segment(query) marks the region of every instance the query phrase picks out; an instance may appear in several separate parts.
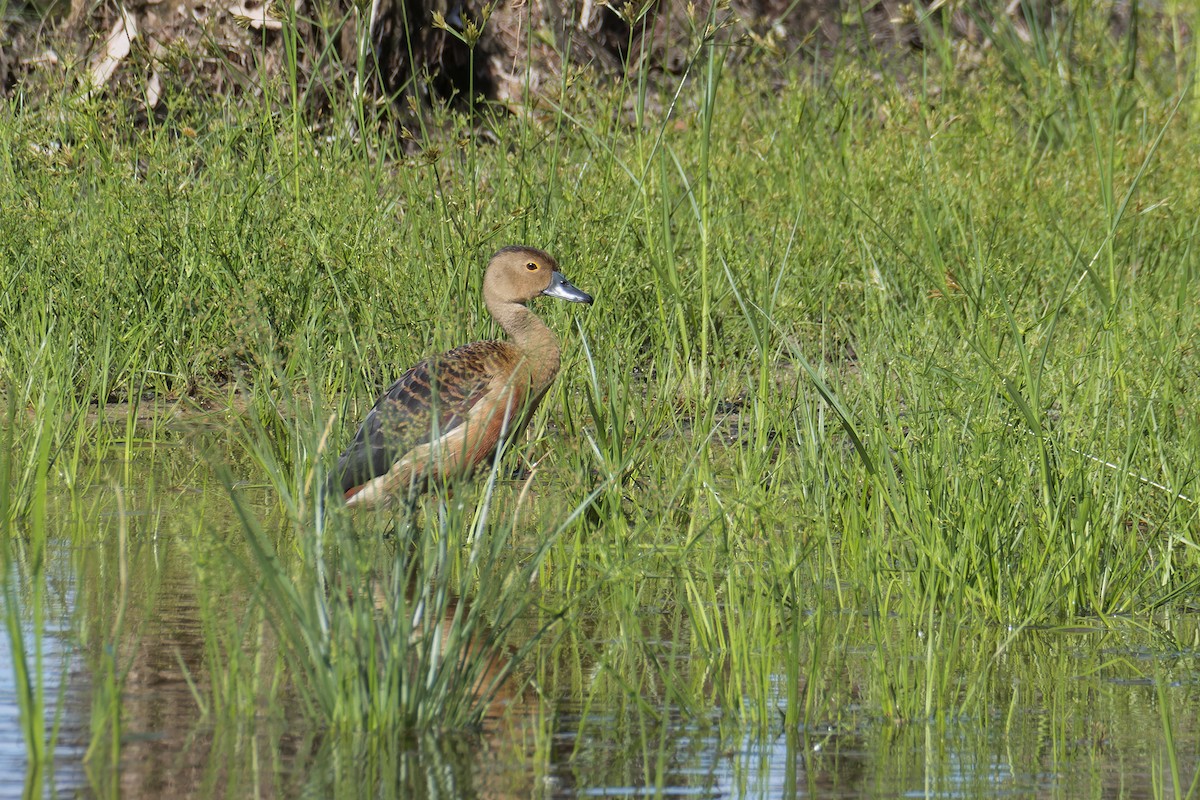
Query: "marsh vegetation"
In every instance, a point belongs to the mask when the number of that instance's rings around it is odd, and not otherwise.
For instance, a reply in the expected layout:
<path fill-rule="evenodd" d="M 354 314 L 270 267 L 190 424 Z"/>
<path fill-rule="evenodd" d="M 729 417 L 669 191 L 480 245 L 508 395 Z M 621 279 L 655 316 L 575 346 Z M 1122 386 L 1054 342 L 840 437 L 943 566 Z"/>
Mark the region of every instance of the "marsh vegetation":
<path fill-rule="evenodd" d="M 637 71 L 603 83 L 574 68 L 518 112 L 481 103 L 381 106 L 350 92 L 320 120 L 289 104 L 165 93 L 165 113 L 145 117 L 128 96 L 13 95 L 0 110 L 0 544 L 3 614 L 0 726 L 5 795 L 248 796 L 552 797 L 599 791 L 710 796 L 895 795 L 1195 796 L 1200 733 L 1198 678 L 1200 378 L 1200 145 L 1193 12 L 1166 2 L 1116 33 L 1105 9 L 1063 2 L 1047 17 L 990 17 L 985 46 L 969 47 L 924 17 L 925 51 L 886 65 L 866 54 L 795 53 L 781 66 L 770 42 L 743 43 L 735 70 L 701 20 L 680 73 Z M 416 514 L 317 509 L 315 491 L 379 390 L 424 355 L 495 334 L 479 297 L 486 256 L 511 242 L 547 248 L 596 303 L 583 315 L 547 302 L 537 308 L 564 343 L 563 368 L 527 432 L 480 478 L 427 498 Z"/>

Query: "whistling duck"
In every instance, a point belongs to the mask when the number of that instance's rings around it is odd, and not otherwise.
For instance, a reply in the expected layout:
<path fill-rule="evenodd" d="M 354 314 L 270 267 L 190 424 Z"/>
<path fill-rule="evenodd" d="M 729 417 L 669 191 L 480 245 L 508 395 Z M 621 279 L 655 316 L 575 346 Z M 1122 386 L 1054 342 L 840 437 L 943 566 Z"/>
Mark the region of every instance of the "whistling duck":
<path fill-rule="evenodd" d="M 529 301 L 542 295 L 590 305 L 593 298 L 570 283 L 559 271 L 558 263 L 548 253 L 531 247 L 509 246 L 492 255 L 484 278 L 483 293 L 487 309 L 511 340 L 474 342 L 424 360 L 406 372 L 380 396 L 338 462 L 330 481 L 331 494 L 341 493 L 347 505 L 378 506 L 398 500 L 413 501 L 431 482 L 468 474 L 478 466 L 488 464 L 498 448 L 525 427 L 560 368 L 560 349 L 554 333 L 526 306 Z"/>

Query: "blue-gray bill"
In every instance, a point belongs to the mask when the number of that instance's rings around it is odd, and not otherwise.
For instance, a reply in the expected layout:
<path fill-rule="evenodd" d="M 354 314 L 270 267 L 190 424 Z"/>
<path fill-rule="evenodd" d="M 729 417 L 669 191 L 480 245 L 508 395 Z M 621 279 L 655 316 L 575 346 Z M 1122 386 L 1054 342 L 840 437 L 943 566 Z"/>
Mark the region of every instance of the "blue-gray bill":
<path fill-rule="evenodd" d="M 592 304 L 594 298 L 571 284 L 560 272 L 554 271 L 550 286 L 541 293 L 544 295 L 579 303 Z"/>

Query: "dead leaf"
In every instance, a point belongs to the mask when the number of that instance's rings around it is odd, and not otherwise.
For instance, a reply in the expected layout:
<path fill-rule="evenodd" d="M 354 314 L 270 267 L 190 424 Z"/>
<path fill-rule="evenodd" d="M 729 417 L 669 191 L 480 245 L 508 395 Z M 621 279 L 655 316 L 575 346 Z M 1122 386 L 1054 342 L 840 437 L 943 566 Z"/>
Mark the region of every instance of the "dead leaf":
<path fill-rule="evenodd" d="M 123 5 L 119 10 L 119 16 L 104 45 L 103 51 L 93 60 L 88 72 L 88 83 L 92 91 L 98 91 L 106 85 L 121 63 L 130 53 L 133 41 L 138 34 L 136 21 Z"/>

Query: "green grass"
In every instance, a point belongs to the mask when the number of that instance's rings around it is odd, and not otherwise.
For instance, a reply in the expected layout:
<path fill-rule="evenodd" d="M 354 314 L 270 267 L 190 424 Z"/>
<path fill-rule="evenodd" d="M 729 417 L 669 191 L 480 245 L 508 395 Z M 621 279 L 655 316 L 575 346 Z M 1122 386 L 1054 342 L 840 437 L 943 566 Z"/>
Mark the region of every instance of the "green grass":
<path fill-rule="evenodd" d="M 166 120 L 139 129 L 120 99 L 66 107 L 44 97 L 10 101 L 0 113 L 0 379 L 8 401 L 4 518 L 13 546 L 42 547 L 48 496 L 94 513 L 80 498 L 115 483 L 166 498 L 151 474 L 184 453 L 194 460 L 179 485 L 204 487 L 201 501 L 161 504 L 163 516 L 205 514 L 174 533 L 193 565 L 206 656 L 192 680 L 198 717 L 219 731 L 254 729 L 261 709 L 291 712 L 332 736 L 480 729 L 500 694 L 565 692 L 602 720 L 614 714 L 640 730 L 645 782 L 661 781 L 667 707 L 795 737 L 858 714 L 902 728 L 984 717 L 1017 701 L 998 676 L 1031 627 L 1177 613 L 1197 595 L 1200 408 L 1192 390 L 1200 371 L 1193 71 L 1167 26 L 1114 40 L 1100 15 L 1072 5 L 1025 42 L 1007 20 L 993 20 L 994 44 L 973 64 L 930 26 L 931 56 L 904 79 L 872 76 L 869 63 L 842 57 L 814 71 L 721 66 L 722 46 L 698 32 L 684 79 L 671 83 L 636 74 L 612 87 L 579 92 L 571 72 L 550 109 L 510 116 L 479 107 L 501 144 L 483 145 L 464 116 L 425 110 L 415 153 L 405 156 L 385 132 L 332 120 L 318 136 L 302 125 L 297 106 L 244 108 L 168 92 Z M 487 477 L 409 516 L 316 522 L 313 490 L 380 388 L 425 354 L 494 333 L 478 298 L 487 254 L 516 241 L 548 248 L 597 303 L 588 310 L 537 304 L 565 343 L 563 371 L 528 434 Z M 93 598 L 94 667 L 106 676 L 96 752 L 115 758 L 121 746 L 119 696 L 129 662 L 103 647 L 132 639 L 139 628 Z M 164 411 L 199 401 L 230 412 L 213 420 L 168 424 Z M 120 534 L 120 554 L 153 537 L 136 527 Z M 844 652 L 869 647 L 850 686 Z M 125 528 L 102 525 L 79 539 L 109 541 Z M 6 596 L 10 638 L 21 643 L 16 605 Z M 1150 718 L 1169 733 L 1181 707 Z M 1167 775 L 1183 786 L 1174 740 Z M 520 463 L 532 467 L 529 481 L 508 477 Z"/>

